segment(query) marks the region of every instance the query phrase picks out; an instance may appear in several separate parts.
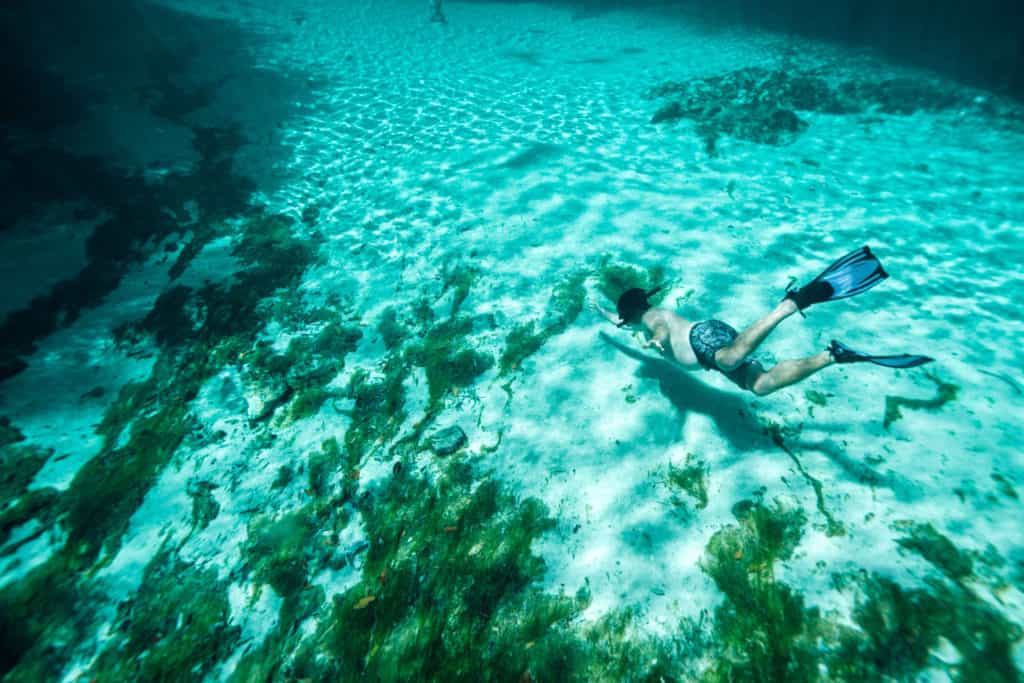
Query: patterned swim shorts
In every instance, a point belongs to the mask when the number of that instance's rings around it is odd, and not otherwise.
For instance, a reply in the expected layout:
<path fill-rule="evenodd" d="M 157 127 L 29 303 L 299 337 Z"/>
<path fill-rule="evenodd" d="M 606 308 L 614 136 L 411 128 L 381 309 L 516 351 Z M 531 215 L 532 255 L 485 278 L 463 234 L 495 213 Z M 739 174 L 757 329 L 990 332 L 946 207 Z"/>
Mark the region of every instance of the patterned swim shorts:
<path fill-rule="evenodd" d="M 690 344 L 701 366 L 707 370 L 716 370 L 722 373 L 742 389 L 750 389 L 757 376 L 764 372 L 763 366 L 757 361 L 748 358 L 732 371 L 726 372 L 720 369 L 715 360 L 715 354 L 718 350 L 727 346 L 738 336 L 738 332 L 723 321 L 713 319 L 695 323 L 691 328 L 689 336 Z"/>

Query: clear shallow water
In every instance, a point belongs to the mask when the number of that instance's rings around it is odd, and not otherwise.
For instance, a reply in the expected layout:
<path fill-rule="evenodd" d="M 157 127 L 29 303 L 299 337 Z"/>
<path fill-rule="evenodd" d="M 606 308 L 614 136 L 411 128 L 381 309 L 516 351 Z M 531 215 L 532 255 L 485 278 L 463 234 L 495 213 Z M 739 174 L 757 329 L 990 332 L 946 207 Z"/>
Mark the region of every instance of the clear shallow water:
<path fill-rule="evenodd" d="M 206 46 L 175 77 L 174 97 L 214 82 L 204 105 L 175 115 L 132 96 L 109 163 L 130 166 L 142 158 L 174 224 L 127 266 L 116 288 L 67 325 L 37 339 L 26 370 L 3 382 L 0 411 L 26 439 L 4 446 L 11 477 L 3 566 L 5 624 L 18 634 L 11 680 L 96 678 L 451 678 L 796 680 L 809 679 L 1014 680 L 1021 665 L 1020 424 L 1020 317 L 1012 295 L 1021 285 L 1021 110 L 1012 101 L 827 45 L 697 26 L 642 13 L 616 12 L 575 20 L 571 11 L 534 5 L 451 4 L 448 26 L 426 24 L 421 2 L 333 6 L 169 4 L 147 10 L 175 46 L 169 18 L 234 29 L 245 38 L 229 59 Z M 785 321 L 758 352 L 768 362 L 810 354 L 837 337 L 858 348 L 929 353 L 939 360 L 925 372 L 831 367 L 796 387 L 760 399 L 709 373 L 685 374 L 649 355 L 581 304 L 584 293 L 602 299 L 614 265 L 665 273 L 668 305 L 690 318 L 721 317 L 740 327 L 768 311 L 791 276 L 806 281 L 838 255 L 870 243 L 893 277 L 871 293 Z M 653 86 L 733 73 L 743 68 L 818 76 L 830 84 L 910 82 L 929 86 L 911 112 L 897 112 L 863 94 L 857 112 L 796 111 L 806 127 L 783 146 L 746 139 L 713 113 L 655 126 L 650 119 L 666 100 L 645 96 Z M 187 139 L 200 127 L 239 123 L 245 144 L 152 151 L 154 116 L 168 139 Z M 452 425 L 468 440 L 455 455 L 437 455 L 432 435 Z M 103 122 L 109 99 L 64 135 L 76 141 Z M 179 167 L 197 175 L 199 183 L 160 181 Z M 261 211 L 218 201 L 237 189 Z M 714 156 L 700 126 L 718 126 Z"/>

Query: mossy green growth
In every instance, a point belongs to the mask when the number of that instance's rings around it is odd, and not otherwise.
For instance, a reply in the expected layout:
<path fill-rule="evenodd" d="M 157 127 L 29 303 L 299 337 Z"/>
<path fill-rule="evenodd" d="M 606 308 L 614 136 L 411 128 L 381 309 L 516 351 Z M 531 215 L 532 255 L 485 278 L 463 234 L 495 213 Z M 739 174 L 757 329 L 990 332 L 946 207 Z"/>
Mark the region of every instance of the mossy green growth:
<path fill-rule="evenodd" d="M 670 463 L 668 468 L 667 479 L 670 486 L 683 490 L 696 500 L 696 508 L 701 509 L 706 507 L 708 502 L 707 481 L 709 467 L 706 461 L 688 453 L 684 466 L 680 467 Z"/>
<path fill-rule="evenodd" d="M 159 345 L 163 347 L 173 347 L 185 343 L 194 335 L 196 324 L 188 308 L 196 302 L 194 290 L 188 286 L 176 285 L 163 292 L 157 299 L 149 313 L 139 322 L 122 327 L 115 331 L 115 336 L 124 339 L 132 332 L 152 334 Z"/>
<path fill-rule="evenodd" d="M 500 374 L 503 376 L 513 371 L 518 370 L 523 360 L 540 350 L 548 338 L 541 332 L 537 332 L 535 321 L 528 321 L 514 326 L 506 339 L 505 348 L 500 356 L 499 363 Z"/>
<path fill-rule="evenodd" d="M 499 374 L 503 376 L 518 369 L 526 358 L 537 352 L 550 338 L 565 331 L 576 319 L 582 311 L 586 295 L 584 283 L 589 271 L 581 269 L 571 273 L 554 287 L 542 320 L 520 323 L 515 325 L 506 339 L 505 347 L 499 359 Z"/>
<path fill-rule="evenodd" d="M 193 503 L 192 512 L 192 533 L 204 530 L 219 514 L 220 506 L 211 492 L 218 486 L 208 481 L 189 481 L 185 488 Z"/>
<path fill-rule="evenodd" d="M 111 449 L 109 435 L 105 449 L 82 466 L 59 502 L 67 514 L 68 547 L 86 564 L 91 564 L 102 548 L 112 554 L 119 546 L 121 536 L 142 499 L 189 430 L 188 405 L 196 390 L 189 380 L 180 380 L 180 384 L 167 385 L 161 382 L 146 382 L 145 391 L 131 392 L 128 399 L 132 404 L 161 406 L 149 415 L 138 419 L 132 424 L 129 438 L 123 447 Z M 166 387 L 167 391 L 158 398 L 153 393 L 158 387 Z M 110 425 L 113 434 L 122 428 Z M 115 406 L 113 413 L 120 413 L 121 409 Z"/>
<path fill-rule="evenodd" d="M 58 501 L 59 493 L 56 489 L 48 487 L 41 489 L 35 489 L 24 491 L 15 497 L 4 498 L 5 503 L 0 513 L 0 546 L 4 546 L 4 554 L 12 552 L 25 543 L 35 539 L 53 525 L 57 518 L 59 511 Z M 40 524 L 35 533 L 23 538 L 17 543 L 7 546 L 11 532 L 18 527 L 34 520 Z"/>
<path fill-rule="evenodd" d="M 19 446 L 5 445 L 0 447 L 0 501 L 6 502 L 23 493 L 39 471 L 53 453 L 53 451 L 35 446 Z"/>
<path fill-rule="evenodd" d="M 252 568 L 255 582 L 268 584 L 281 596 L 286 599 L 294 596 L 306 585 L 308 572 L 307 547 L 316 528 L 315 519 L 309 510 L 303 508 L 276 518 L 270 515 L 260 515 L 250 522 L 245 552 L 249 564 Z"/>
<path fill-rule="evenodd" d="M 996 482 L 997 487 L 1002 494 L 1014 500 L 1020 499 L 1011 481 L 1004 475 L 994 471 L 990 477 Z"/>
<path fill-rule="evenodd" d="M 348 457 L 358 462 L 374 442 L 387 442 L 394 436 L 405 418 L 404 406 L 405 398 L 404 380 L 409 370 L 403 356 L 394 355 L 388 357 L 382 366 L 383 376 L 375 380 L 364 370 L 355 371 L 346 389 L 346 395 L 354 400 L 351 423 L 345 433 L 344 446 Z"/>
<path fill-rule="evenodd" d="M 929 652 L 936 644 L 946 622 L 940 601 L 922 590 L 906 590 L 890 579 L 876 575 L 862 581 L 861 594 L 852 616 L 860 630 L 847 629 L 841 633 L 837 647 L 828 664 L 829 673 L 838 680 L 852 681 L 910 680 L 914 674 L 927 664 Z"/>
<path fill-rule="evenodd" d="M 271 486 L 272 489 L 279 489 L 287 487 L 291 482 L 295 475 L 293 468 L 286 464 L 280 467 L 276 476 Z"/>
<path fill-rule="evenodd" d="M 344 325 L 336 321 L 328 324 L 317 334 L 313 344 L 313 351 L 318 354 L 340 359 L 356 349 L 363 336 L 363 332 L 359 327 L 351 325 Z"/>
<path fill-rule="evenodd" d="M 435 483 L 411 474 L 397 475 L 359 503 L 370 543 L 361 583 L 335 600 L 332 618 L 320 636 L 340 662 L 345 677 L 363 676 L 368 680 L 517 680 L 529 670 L 535 680 L 559 680 L 577 646 L 566 632 L 567 621 L 583 606 L 574 597 L 544 594 L 532 584 L 544 574 L 544 563 L 530 551 L 533 541 L 555 525 L 542 504 L 534 498 L 520 501 L 492 479 L 477 480 L 478 473 L 468 464 L 454 457 Z"/>
<path fill-rule="evenodd" d="M 715 610 L 715 636 L 721 652 L 704 676 L 706 681 L 811 681 L 817 678 L 816 641 L 820 618 L 816 610 L 804 608 L 802 596 L 774 579 L 774 562 L 790 557 L 801 536 L 806 517 L 799 508 L 789 509 L 778 503 L 772 508 L 748 501 L 742 501 L 732 508 L 739 524 L 727 526 L 714 534 L 707 545 L 702 566 L 725 595 L 725 601 Z"/>
<path fill-rule="evenodd" d="M 226 583 L 218 579 L 216 570 L 189 565 L 176 558 L 168 551 L 162 550 L 147 565 L 140 588 L 132 598 L 119 605 L 114 635 L 96 661 L 87 677 L 97 680 L 133 680 L 156 681 L 183 680 L 187 678 L 201 679 L 216 663 L 229 655 L 240 634 L 240 628 L 229 624 L 230 611 Z"/>
<path fill-rule="evenodd" d="M 853 617 L 859 629 L 841 629 L 837 645 L 827 660 L 829 674 L 833 679 L 850 681 L 913 680 L 921 669 L 935 661 L 929 655 L 942 636 L 955 647 L 962 659 L 950 672 L 954 681 L 969 683 L 974 681 L 1015 682 L 1020 680 L 1020 672 L 1015 666 L 1011 650 L 1024 634 L 1020 626 L 1009 621 L 995 608 L 962 586 L 950 585 L 937 578 L 926 581 L 927 588 L 906 589 L 888 578 L 877 575 L 858 576 L 854 580 L 860 590 Z"/>
<path fill-rule="evenodd" d="M 335 438 L 331 437 L 322 442 L 320 450 L 310 455 L 307 468 L 308 476 L 309 492 L 317 498 L 324 496 L 328 491 L 329 479 L 340 471 L 341 475 L 342 489 L 338 500 L 347 500 L 353 496 L 358 487 L 357 477 L 353 476 L 359 464 L 359 451 L 343 451 Z"/>
<path fill-rule="evenodd" d="M 657 265 L 647 268 L 642 268 L 635 266 L 613 262 L 610 256 L 606 255 L 600 259 L 598 266 L 598 287 L 600 292 L 611 301 L 615 302 L 627 289 L 636 288 L 650 290 L 666 284 L 666 274 L 663 266 Z M 663 290 L 650 297 L 649 301 L 655 305 L 664 298 L 667 291 Z"/>
<path fill-rule="evenodd" d="M 9 418 L 5 417 L 0 417 L 0 449 L 22 441 L 26 438 L 11 422 Z"/>
<path fill-rule="evenodd" d="M 387 350 L 391 351 L 400 345 L 409 336 L 409 331 L 399 322 L 396 309 L 393 307 L 389 307 L 384 310 L 378 323 L 377 329 Z"/>
<path fill-rule="evenodd" d="M 406 350 L 406 357 L 410 363 L 424 367 L 427 379 L 430 405 L 428 412 L 438 409 L 443 398 L 456 387 L 463 388 L 470 386 L 476 379 L 494 365 L 494 359 L 488 354 L 477 351 L 466 345 L 465 338 L 472 330 L 472 321 L 467 317 L 449 319 L 434 325 L 426 333 L 422 342 Z"/>
<path fill-rule="evenodd" d="M 331 396 L 330 392 L 319 386 L 313 386 L 297 392 L 289 407 L 288 415 L 291 420 L 297 421 L 317 414 L 321 407 Z"/>
<path fill-rule="evenodd" d="M 812 404 L 823 407 L 827 405 L 827 398 L 825 394 L 815 390 L 807 390 L 805 393 L 805 398 Z"/>
<path fill-rule="evenodd" d="M 932 372 L 928 372 L 924 375 L 936 385 L 936 393 L 934 397 L 929 399 L 920 399 L 897 396 L 886 396 L 883 425 L 886 430 L 896 421 L 902 418 L 901 408 L 917 410 L 937 411 L 947 403 L 957 398 L 960 387 L 954 384 L 945 382 Z"/>
<path fill-rule="evenodd" d="M 459 312 L 462 305 L 470 293 L 471 288 L 479 273 L 477 268 L 460 263 L 452 267 L 446 266 L 442 274 L 443 284 L 442 293 L 453 290 L 453 297 L 449 317 L 455 317 Z"/>
<path fill-rule="evenodd" d="M 936 530 L 931 524 L 915 524 L 910 531 L 910 536 L 898 539 L 897 543 L 902 547 L 915 552 L 932 564 L 948 577 L 956 581 L 961 580 L 971 575 L 973 571 L 973 564 L 971 559 L 967 554 L 962 552 L 945 536 Z"/>

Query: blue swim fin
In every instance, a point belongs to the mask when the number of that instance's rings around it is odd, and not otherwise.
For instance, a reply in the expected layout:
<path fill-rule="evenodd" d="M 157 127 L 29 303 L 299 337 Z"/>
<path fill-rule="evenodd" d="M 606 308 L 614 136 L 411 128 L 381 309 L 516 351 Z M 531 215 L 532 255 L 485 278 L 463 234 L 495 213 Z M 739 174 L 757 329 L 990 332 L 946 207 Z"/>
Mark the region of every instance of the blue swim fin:
<path fill-rule="evenodd" d="M 934 361 L 934 359 L 926 356 L 905 354 L 893 355 L 868 355 L 854 350 L 835 340 L 831 340 L 829 351 L 836 363 L 870 362 L 882 366 L 893 368 L 913 368 Z"/>
<path fill-rule="evenodd" d="M 804 309 L 813 304 L 847 298 L 864 292 L 888 277 L 881 264 L 868 247 L 864 246 L 841 257 L 808 284 L 798 289 L 791 289 L 786 292 L 785 298 L 794 300 L 801 314 Z"/>

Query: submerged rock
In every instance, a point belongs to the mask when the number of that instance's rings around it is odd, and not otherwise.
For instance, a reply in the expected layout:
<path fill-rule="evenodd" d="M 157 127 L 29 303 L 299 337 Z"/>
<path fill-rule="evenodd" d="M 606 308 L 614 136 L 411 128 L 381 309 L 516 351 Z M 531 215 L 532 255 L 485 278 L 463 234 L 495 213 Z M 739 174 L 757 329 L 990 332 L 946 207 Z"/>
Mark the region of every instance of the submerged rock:
<path fill-rule="evenodd" d="M 249 388 L 246 394 L 247 414 L 249 420 L 258 422 L 267 418 L 280 406 L 287 401 L 292 393 L 291 387 L 281 377 L 268 377 L 262 379 Z"/>
<path fill-rule="evenodd" d="M 428 442 L 432 451 L 437 455 L 444 456 L 454 453 L 466 444 L 468 440 L 466 435 L 460 427 L 456 426 L 452 426 L 447 428 L 437 431 L 428 438 Z"/>
<path fill-rule="evenodd" d="M 742 69 L 714 76 L 679 82 L 668 82 L 647 90 L 646 98 L 667 100 L 652 116 L 651 123 L 656 124 L 683 119 L 693 120 L 708 153 L 714 156 L 718 139 L 724 135 L 761 144 L 784 145 L 791 144 L 808 125 L 796 112 L 814 112 L 836 115 L 876 110 L 887 114 L 906 115 L 920 110 L 936 111 L 966 104 L 965 97 L 938 83 L 893 79 L 878 81 L 848 80 L 835 86 L 816 72 L 794 73 L 782 70 L 769 70 L 755 67 Z"/>

